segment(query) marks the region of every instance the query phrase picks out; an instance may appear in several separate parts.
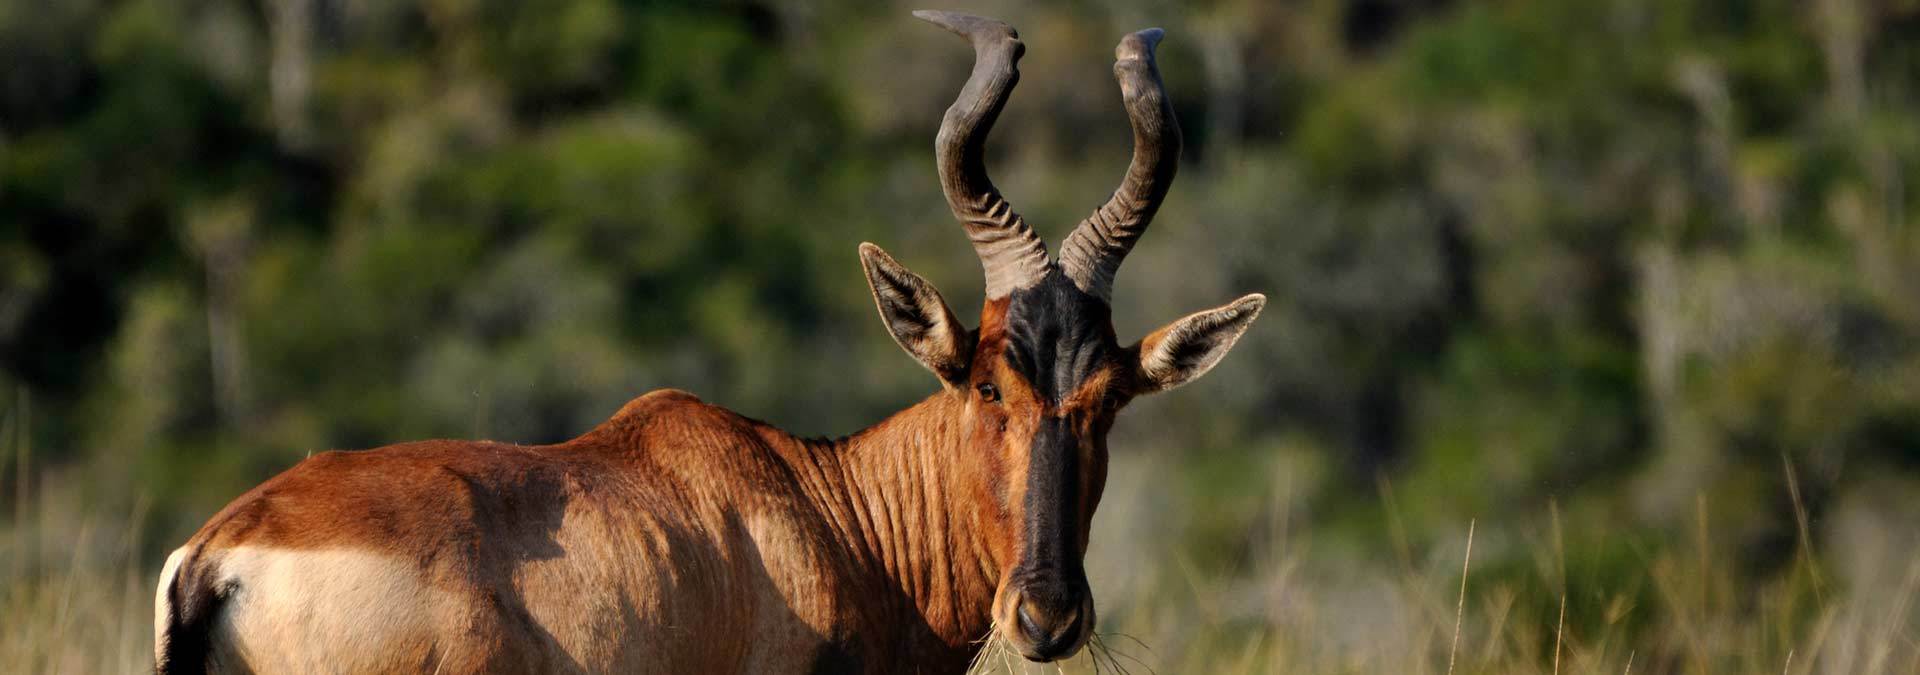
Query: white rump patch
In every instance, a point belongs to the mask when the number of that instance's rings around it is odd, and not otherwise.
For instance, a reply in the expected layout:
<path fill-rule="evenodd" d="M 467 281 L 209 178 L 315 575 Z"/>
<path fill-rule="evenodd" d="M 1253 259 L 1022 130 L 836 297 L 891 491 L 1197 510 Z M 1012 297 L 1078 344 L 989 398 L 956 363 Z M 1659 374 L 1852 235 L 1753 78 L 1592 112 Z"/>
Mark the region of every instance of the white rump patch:
<path fill-rule="evenodd" d="M 165 653 L 171 638 L 169 628 L 173 621 L 175 609 L 171 603 L 171 591 L 180 567 L 189 552 L 188 547 L 182 547 L 173 551 L 165 561 L 159 577 L 154 606 L 155 654 L 157 666 L 165 666 Z"/>
<path fill-rule="evenodd" d="M 293 550 L 242 546 L 222 552 L 218 570 L 222 585 L 231 584 L 236 589 L 215 629 L 215 651 L 236 654 L 254 672 L 389 672 L 420 667 L 433 648 L 436 625 L 464 603 L 451 592 L 430 586 L 416 563 L 396 557 L 355 549 Z"/>

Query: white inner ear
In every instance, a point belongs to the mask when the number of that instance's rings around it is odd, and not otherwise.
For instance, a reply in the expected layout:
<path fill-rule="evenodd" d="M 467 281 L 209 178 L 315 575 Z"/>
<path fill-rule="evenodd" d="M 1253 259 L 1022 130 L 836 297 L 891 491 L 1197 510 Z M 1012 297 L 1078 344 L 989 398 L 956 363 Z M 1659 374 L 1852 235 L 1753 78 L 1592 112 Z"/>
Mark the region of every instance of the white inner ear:
<path fill-rule="evenodd" d="M 938 292 L 932 285 L 899 264 L 877 246 L 863 244 L 861 248 L 862 261 L 878 310 L 891 337 L 916 360 L 948 382 L 963 380 L 971 345 L 964 343 L 965 332 Z"/>
<path fill-rule="evenodd" d="M 1217 365 L 1257 317 L 1265 303 L 1264 295 L 1252 294 L 1225 306 L 1196 313 L 1175 321 L 1142 341 L 1140 372 L 1156 391 L 1164 391 L 1197 379 Z"/>

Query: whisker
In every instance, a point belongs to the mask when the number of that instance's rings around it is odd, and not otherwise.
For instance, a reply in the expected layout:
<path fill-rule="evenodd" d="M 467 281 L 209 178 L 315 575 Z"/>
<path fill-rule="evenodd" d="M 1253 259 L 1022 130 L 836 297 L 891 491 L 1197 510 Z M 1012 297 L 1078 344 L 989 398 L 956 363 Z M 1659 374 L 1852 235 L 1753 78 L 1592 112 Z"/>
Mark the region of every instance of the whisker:
<path fill-rule="evenodd" d="M 1119 650 L 1110 650 L 1109 655 L 1110 660 L 1115 654 L 1126 658 L 1136 664 L 1146 668 L 1151 675 L 1158 675 L 1156 669 L 1149 663 L 1135 656 Z"/>
<path fill-rule="evenodd" d="M 1112 636 L 1126 638 L 1142 648 L 1150 654 L 1154 654 L 1153 650 L 1141 640 L 1129 634 L 1118 632 L 1108 632 L 1106 633 L 1096 633 L 1095 637 L 1106 651 L 1109 660 L 1114 662 L 1118 666 L 1119 664 L 1115 656 L 1124 657 L 1130 661 L 1145 668 L 1153 675 L 1157 675 L 1157 671 L 1151 664 L 1136 656 L 1114 648 L 1105 641 L 1105 636 Z M 1123 668 L 1126 673 L 1132 670 Z"/>
<path fill-rule="evenodd" d="M 1095 634 L 1102 637 L 1117 637 L 1126 638 L 1150 653 L 1154 653 L 1151 647 L 1138 638 L 1128 633 L 1117 631 L 1107 631 L 1109 632 L 1097 633 Z"/>
<path fill-rule="evenodd" d="M 1117 659 L 1116 654 L 1124 656 L 1133 661 L 1145 665 L 1133 656 L 1117 651 L 1100 636 L 1096 634 L 1093 638 L 1093 643 L 1097 645 L 1100 653 L 1104 655 L 1107 661 L 1115 670 L 1123 675 L 1131 675 L 1131 669 Z M 1151 673 L 1151 666 L 1147 666 Z"/>
<path fill-rule="evenodd" d="M 1114 663 L 1112 657 L 1109 647 L 1096 635 L 1090 636 L 1089 647 L 1089 655 L 1097 666 L 1101 663 L 1101 657 L 1105 657 L 1108 663 Z M 1115 668 L 1116 672 L 1121 671 L 1116 663 Z"/>

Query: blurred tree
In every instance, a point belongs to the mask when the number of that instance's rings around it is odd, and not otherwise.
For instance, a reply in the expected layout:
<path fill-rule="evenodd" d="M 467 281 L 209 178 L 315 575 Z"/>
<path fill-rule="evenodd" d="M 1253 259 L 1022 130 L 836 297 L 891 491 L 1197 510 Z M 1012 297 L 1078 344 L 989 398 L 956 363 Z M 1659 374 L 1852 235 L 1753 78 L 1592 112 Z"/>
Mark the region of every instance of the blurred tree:
<path fill-rule="evenodd" d="M 1226 2 L 987 6 L 1023 29 L 1023 80 L 989 150 L 997 179 L 1042 232 L 1057 237 L 1113 188 L 1130 140 L 1106 64 L 1112 37 L 1150 22 L 1170 30 L 1162 60 L 1190 147 L 1178 187 L 1115 290 L 1123 340 L 1192 308 L 1258 289 L 1275 300 L 1230 367 L 1185 396 L 1139 404 L 1115 436 L 1118 453 L 1193 444 L 1218 453 L 1192 466 L 1188 492 L 1219 519 L 1193 535 L 1214 542 L 1243 532 L 1266 481 L 1231 466 L 1312 466 L 1314 514 L 1328 523 L 1372 523 L 1390 483 L 1417 539 L 1442 536 L 1475 513 L 1541 513 L 1549 503 L 1670 539 L 1707 514 L 1748 554 L 1754 580 L 1776 574 L 1793 554 L 1796 507 L 1819 519 L 1864 477 L 1920 472 L 1920 170 L 1920 2 L 1660 0 L 1513 2 L 1334 0 Z M 928 147 L 968 55 L 897 8 L 848 3 L 437 0 L 417 3 L 350 0 L 0 2 L 0 385 L 33 396 L 35 448 L 56 468 L 138 460 L 103 472 L 102 496 L 125 499 L 129 481 L 162 498 L 161 517 L 186 522 L 308 451 L 445 435 L 547 442 L 584 430 L 639 392 L 675 385 L 806 433 L 846 433 L 934 388 L 878 331 L 852 253 L 859 240 L 883 242 L 937 281 L 958 307 L 977 299 L 978 273 L 942 205 Z M 1633 559 L 1619 548 L 1593 553 L 1598 568 Z"/>

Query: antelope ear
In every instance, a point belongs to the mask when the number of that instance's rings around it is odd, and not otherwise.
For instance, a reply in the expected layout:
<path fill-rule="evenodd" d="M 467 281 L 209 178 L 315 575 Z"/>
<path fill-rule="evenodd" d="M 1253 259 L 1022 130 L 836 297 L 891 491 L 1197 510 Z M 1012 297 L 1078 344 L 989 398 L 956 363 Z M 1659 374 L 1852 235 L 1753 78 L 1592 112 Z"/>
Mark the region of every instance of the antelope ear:
<path fill-rule="evenodd" d="M 1144 394 L 1168 390 L 1196 379 L 1210 370 L 1225 356 L 1262 310 L 1266 301 L 1265 296 L 1257 293 L 1245 296 L 1227 305 L 1195 313 L 1175 321 L 1145 337 L 1138 346 L 1140 381 L 1144 383 Z"/>
<path fill-rule="evenodd" d="M 928 282 L 905 268 L 873 243 L 862 243 L 859 248 L 862 264 L 881 317 L 893 338 L 905 351 L 951 386 L 965 386 L 974 344 L 937 290 Z"/>

